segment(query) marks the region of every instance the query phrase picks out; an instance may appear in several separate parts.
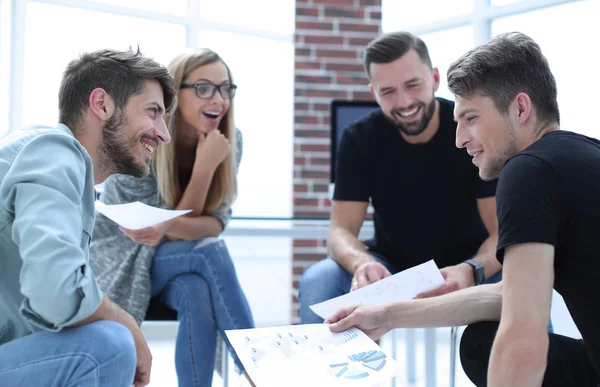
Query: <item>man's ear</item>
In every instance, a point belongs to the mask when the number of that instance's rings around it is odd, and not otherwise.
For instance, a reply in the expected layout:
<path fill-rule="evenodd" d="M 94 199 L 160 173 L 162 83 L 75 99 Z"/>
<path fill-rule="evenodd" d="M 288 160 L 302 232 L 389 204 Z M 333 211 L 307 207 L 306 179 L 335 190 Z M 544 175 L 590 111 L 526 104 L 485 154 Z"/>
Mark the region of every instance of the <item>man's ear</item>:
<path fill-rule="evenodd" d="M 437 92 L 439 88 L 440 84 L 440 76 L 439 71 L 437 67 L 434 67 L 432 70 L 433 86 L 434 92 Z"/>
<path fill-rule="evenodd" d="M 514 107 L 517 118 L 520 123 L 523 124 L 533 118 L 533 104 L 528 94 L 521 92 L 515 97 L 514 102 Z"/>
<path fill-rule="evenodd" d="M 104 89 L 100 88 L 96 88 L 90 93 L 89 97 L 88 106 L 91 113 L 99 119 L 103 121 L 107 120 L 115 113 L 116 107 L 113 100 Z"/>

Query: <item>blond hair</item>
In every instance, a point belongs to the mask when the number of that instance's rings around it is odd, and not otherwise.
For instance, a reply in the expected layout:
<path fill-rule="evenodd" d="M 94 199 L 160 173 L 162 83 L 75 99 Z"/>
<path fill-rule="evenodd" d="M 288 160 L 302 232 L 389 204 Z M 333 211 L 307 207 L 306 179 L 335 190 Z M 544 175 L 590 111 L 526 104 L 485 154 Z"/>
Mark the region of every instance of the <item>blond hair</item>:
<path fill-rule="evenodd" d="M 230 154 L 217 168 L 213 176 L 206 198 L 203 211 L 204 214 L 212 214 L 223 203 L 230 206 L 235 199 L 237 192 L 236 169 L 236 131 L 233 120 L 233 100 L 231 100 L 229 108 L 220 123 L 218 128 L 230 142 L 231 148 Z M 172 140 L 169 144 L 162 144 L 158 147 L 154 161 L 154 167 L 159 195 L 171 208 L 175 208 L 183 193 L 179 180 L 177 170 L 177 157 L 175 147 L 177 136 L 178 109 L 164 118 L 170 132 Z M 192 49 L 184 52 L 172 59 L 168 66 L 169 71 L 173 77 L 176 91 L 179 92 L 183 80 L 198 67 L 220 61 L 226 67 L 230 82 L 234 83 L 228 67 L 218 54 L 208 49 Z"/>

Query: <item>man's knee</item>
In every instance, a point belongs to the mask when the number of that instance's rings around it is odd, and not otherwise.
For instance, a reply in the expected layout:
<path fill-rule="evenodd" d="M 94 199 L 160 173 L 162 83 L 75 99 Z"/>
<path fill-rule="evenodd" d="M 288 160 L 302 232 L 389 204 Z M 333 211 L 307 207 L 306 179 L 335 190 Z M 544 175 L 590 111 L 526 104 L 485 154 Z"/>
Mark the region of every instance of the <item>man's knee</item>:
<path fill-rule="evenodd" d="M 86 336 L 93 340 L 89 341 L 94 348 L 91 348 L 89 354 L 94 357 L 98 364 L 102 364 L 111 363 L 122 370 L 129 370 L 132 376 L 135 372 L 137 360 L 135 344 L 130 330 L 123 325 L 112 321 L 99 321 L 94 323 L 88 324 L 87 329 Z M 122 373 L 127 375 L 127 372 Z"/>
<path fill-rule="evenodd" d="M 461 364 L 465 373 L 474 384 L 479 387 L 485 386 L 487 382 L 487 371 L 491 349 L 498 326 L 498 322 L 480 322 L 468 326 L 464 331 L 461 338 L 460 347 L 460 356 Z"/>
<path fill-rule="evenodd" d="M 312 265 L 306 269 L 301 278 L 299 285 L 299 290 L 300 296 L 308 289 L 317 289 L 321 288 L 325 285 L 335 286 L 336 282 L 340 281 L 343 275 L 348 275 L 346 271 L 338 264 L 332 258 L 328 257 Z"/>

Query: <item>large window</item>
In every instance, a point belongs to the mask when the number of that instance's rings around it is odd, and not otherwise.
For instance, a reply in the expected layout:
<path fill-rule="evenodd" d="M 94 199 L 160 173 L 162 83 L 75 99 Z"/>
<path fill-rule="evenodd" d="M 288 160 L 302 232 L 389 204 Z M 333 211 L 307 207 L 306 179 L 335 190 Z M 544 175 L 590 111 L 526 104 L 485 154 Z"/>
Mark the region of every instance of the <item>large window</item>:
<path fill-rule="evenodd" d="M 561 128 L 600 138 L 600 128 L 591 116 L 597 107 L 596 95 L 600 87 L 600 79 L 594 73 L 598 64 L 597 43 L 597 35 L 590 32 L 597 30 L 596 24 L 600 13 L 600 1 L 589 0 L 566 4 L 511 16 L 494 20 L 492 24 L 492 35 L 517 30 L 529 35 L 539 44 L 549 63 L 557 83 L 559 108 L 561 115 Z"/>
<path fill-rule="evenodd" d="M 239 174 L 239 199 L 233 207 L 234 216 L 257 217 L 287 217 L 292 215 L 293 110 L 294 50 L 293 41 L 295 0 L 223 0 L 218 2 L 207 0 L 55 0 L 0 0 L 0 133 L 34 124 L 55 125 L 58 119 L 57 95 L 62 73 L 68 62 L 82 52 L 105 48 L 126 49 L 131 46 L 165 64 L 173 57 L 187 47 L 208 47 L 220 53 L 228 64 L 239 87 L 235 102 L 235 120 L 244 137 L 244 152 Z M 276 10 L 277 18 L 272 18 L 272 13 L 255 13 L 251 11 L 260 5 L 260 9 Z"/>
<path fill-rule="evenodd" d="M 420 36 L 428 46 L 434 66 L 439 68 L 442 79 L 438 96 L 453 98 L 447 89 L 446 74 L 448 66 L 471 48 L 488 40 L 499 33 L 510 31 L 520 31 L 526 33 L 539 43 L 549 62 L 557 82 L 559 107 L 561 112 L 561 128 L 600 138 L 600 129 L 589 122 L 589 112 L 594 110 L 595 92 L 600 89 L 600 79 L 593 76 L 593 70 L 587 70 L 596 64 L 594 24 L 600 12 L 600 0 L 462 0 L 455 2 L 429 1 L 407 4 L 393 0 L 383 0 L 382 26 L 385 32 L 408 30 Z"/>

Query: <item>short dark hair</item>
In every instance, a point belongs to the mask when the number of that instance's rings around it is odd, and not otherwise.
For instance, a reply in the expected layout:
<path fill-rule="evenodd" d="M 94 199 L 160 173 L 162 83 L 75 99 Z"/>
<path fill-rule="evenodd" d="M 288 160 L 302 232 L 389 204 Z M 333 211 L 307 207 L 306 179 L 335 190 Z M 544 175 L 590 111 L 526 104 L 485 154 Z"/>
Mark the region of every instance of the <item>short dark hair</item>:
<path fill-rule="evenodd" d="M 425 64 L 431 69 L 433 68 L 428 49 L 424 42 L 419 38 L 408 32 L 401 31 L 386 34 L 379 37 L 369 43 L 365 49 L 364 56 L 364 62 L 365 70 L 370 78 L 370 65 L 373 63 L 391 63 L 406 54 L 409 50 L 414 49 Z"/>
<path fill-rule="evenodd" d="M 139 47 L 135 52 L 131 48 L 126 51 L 121 51 L 105 49 L 83 54 L 78 58 L 70 62 L 63 74 L 59 95 L 59 121 L 69 126 L 78 126 L 83 114 L 87 107 L 90 93 L 97 88 L 102 88 L 113 98 L 118 109 L 124 110 L 131 96 L 142 93 L 145 79 L 153 79 L 159 82 L 163 90 L 165 107 L 168 113 L 174 109 L 176 102 L 174 84 L 173 79 L 166 67 L 141 54 Z"/>
<path fill-rule="evenodd" d="M 477 93 L 490 97 L 494 102 L 497 109 L 502 113 L 507 113 L 511 103 L 518 93 L 523 92 L 529 96 L 537 111 L 537 119 L 539 123 L 560 123 L 560 118 L 557 100 L 557 91 L 555 79 L 549 67 L 546 57 L 542 54 L 540 46 L 531 38 L 521 32 L 511 32 L 497 35 L 491 40 L 471 50 L 450 65 L 447 73 L 449 90 L 458 97 L 468 97 Z"/>

